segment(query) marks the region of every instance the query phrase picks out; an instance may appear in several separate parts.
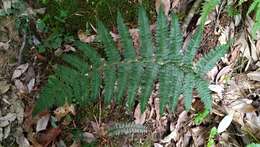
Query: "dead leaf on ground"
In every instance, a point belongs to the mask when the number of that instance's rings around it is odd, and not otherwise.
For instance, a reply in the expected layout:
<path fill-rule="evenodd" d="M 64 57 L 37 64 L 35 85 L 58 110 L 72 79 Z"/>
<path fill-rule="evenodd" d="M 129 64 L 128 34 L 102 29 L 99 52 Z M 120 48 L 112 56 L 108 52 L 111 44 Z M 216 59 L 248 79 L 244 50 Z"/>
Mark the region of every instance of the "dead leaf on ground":
<path fill-rule="evenodd" d="M 79 40 L 85 43 L 90 43 L 94 41 L 96 37 L 96 35 L 87 35 L 84 31 L 80 30 L 79 29 L 78 34 Z"/>
<path fill-rule="evenodd" d="M 233 114 L 235 113 L 231 113 L 227 115 L 220 121 L 220 122 L 217 129 L 217 132 L 220 133 L 224 132 L 230 125 L 233 119 Z"/>
<path fill-rule="evenodd" d="M 87 132 L 84 132 L 83 135 L 83 140 L 88 143 L 90 143 L 94 141 L 95 140 L 96 140 L 95 136 L 91 133 Z"/>
<path fill-rule="evenodd" d="M 16 119 L 16 114 L 14 113 L 9 113 L 3 117 L 0 117 L 0 125 L 1 129 L 3 127 L 9 126 L 8 125 Z"/>
<path fill-rule="evenodd" d="M 59 128 L 52 128 L 42 133 L 37 134 L 37 141 L 45 147 L 47 147 L 51 142 L 55 141 L 58 136 L 60 135 L 61 131 L 61 129 Z"/>
<path fill-rule="evenodd" d="M 36 129 L 36 133 L 39 133 L 37 132 L 42 131 L 46 129 L 50 118 L 50 114 L 48 114 L 46 115 L 41 117 L 37 122 Z"/>
<path fill-rule="evenodd" d="M 24 82 L 22 82 L 19 80 L 15 80 L 15 82 L 14 82 L 16 87 L 19 91 L 21 93 L 27 93 L 28 91 L 27 85 L 26 87 L 23 83 Z"/>
<path fill-rule="evenodd" d="M 136 124 L 144 124 L 146 116 L 146 112 L 142 112 L 144 113 L 142 115 L 140 104 L 138 104 L 135 109 L 134 113 L 134 117 L 136 119 L 134 120 Z"/>
<path fill-rule="evenodd" d="M 24 72 L 28 69 L 29 65 L 28 63 L 24 64 L 23 64 L 17 67 L 14 72 L 12 77 L 12 81 L 13 80 L 20 77 Z"/>
<path fill-rule="evenodd" d="M 0 94 L 4 94 L 5 93 L 9 90 L 11 85 L 6 82 L 8 81 L 0 81 Z"/>
<path fill-rule="evenodd" d="M 65 106 L 59 107 L 54 111 L 55 116 L 57 119 L 58 120 L 59 120 L 64 117 L 68 114 L 70 113 L 74 115 L 76 115 L 75 108 L 73 104 L 70 105 L 68 104 L 63 105 Z"/>
<path fill-rule="evenodd" d="M 260 82 L 260 71 L 253 71 L 255 72 L 251 72 L 246 75 L 248 76 L 250 80 L 252 80 Z"/>
<path fill-rule="evenodd" d="M 170 11 L 171 4 L 170 0 L 156 0 L 155 3 L 156 11 L 158 15 L 159 11 L 159 10 L 161 6 L 163 10 L 165 15 L 167 16 L 169 13 L 169 9 Z"/>
<path fill-rule="evenodd" d="M 10 45 L 10 43 L 9 45 L 10 41 L 6 41 L 8 42 L 3 43 L 5 42 L 0 42 L 0 50 L 4 50 L 7 51 L 9 49 Z"/>

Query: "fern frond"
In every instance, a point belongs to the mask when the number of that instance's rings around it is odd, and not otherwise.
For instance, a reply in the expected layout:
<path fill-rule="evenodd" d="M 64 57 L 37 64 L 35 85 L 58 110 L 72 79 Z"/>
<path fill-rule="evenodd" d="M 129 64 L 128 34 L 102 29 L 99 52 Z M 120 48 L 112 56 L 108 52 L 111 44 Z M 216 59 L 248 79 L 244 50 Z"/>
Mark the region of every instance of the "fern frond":
<path fill-rule="evenodd" d="M 166 103 L 167 104 L 169 101 L 169 94 L 171 82 L 174 82 L 172 81 L 171 80 L 171 73 L 170 69 L 172 69 L 167 65 L 163 66 L 162 66 L 159 73 L 159 80 L 160 84 L 159 88 L 160 102 L 160 112 L 163 112 L 163 109 Z"/>
<path fill-rule="evenodd" d="M 212 107 L 212 98 L 208 87 L 208 83 L 204 80 L 198 79 L 196 79 L 197 83 L 196 81 L 196 85 L 195 87 L 201 99 L 204 104 L 206 109 L 210 111 L 211 111 Z"/>
<path fill-rule="evenodd" d="M 90 79 L 90 83 L 91 87 L 90 85 L 91 93 L 91 100 L 94 101 L 97 97 L 99 95 L 101 82 L 101 78 L 99 73 L 97 69 L 95 68 L 93 68 L 91 74 L 89 76 L 91 80 Z"/>
<path fill-rule="evenodd" d="M 202 31 L 201 29 L 197 29 L 197 30 L 193 36 L 192 37 L 185 52 L 183 59 L 183 63 L 187 64 L 188 65 L 192 65 L 192 62 L 196 53 L 197 49 L 199 48 L 202 37 Z"/>
<path fill-rule="evenodd" d="M 171 92 L 172 93 L 171 96 L 172 98 L 170 102 L 171 102 L 170 109 L 173 111 L 175 108 L 177 104 L 178 100 L 178 99 L 180 95 L 185 89 L 183 89 L 184 73 L 184 72 L 177 68 L 173 67 L 172 68 L 172 79 L 173 83 L 172 81 Z"/>
<path fill-rule="evenodd" d="M 143 65 L 139 63 L 139 64 L 136 63 L 131 66 L 131 71 L 129 77 L 128 89 L 127 94 L 127 102 L 129 109 L 133 108 L 134 102 L 135 97 L 137 89 L 139 88 L 140 81 L 143 73 Z"/>
<path fill-rule="evenodd" d="M 108 134 L 109 136 L 114 137 L 112 136 L 126 135 L 140 133 L 147 133 L 148 131 L 146 127 L 140 124 L 130 123 L 118 123 L 114 124 L 110 129 L 109 127 Z"/>
<path fill-rule="evenodd" d="M 248 10 L 247 15 L 249 15 L 252 11 L 257 10 L 259 3 L 260 5 L 260 0 L 254 0 L 252 4 L 250 6 Z"/>
<path fill-rule="evenodd" d="M 116 102 L 118 103 L 120 102 L 120 98 L 123 96 L 125 91 L 126 91 L 127 87 L 128 76 L 129 72 L 132 69 L 128 66 L 125 66 L 121 64 L 120 64 L 118 68 L 118 89 L 116 98 Z"/>
<path fill-rule="evenodd" d="M 172 14 L 171 28 L 170 33 L 169 40 L 170 44 L 169 46 L 171 50 L 170 52 L 170 56 L 171 60 L 173 60 L 180 61 L 181 57 L 181 53 L 180 52 L 182 48 L 183 42 L 183 35 L 181 31 L 178 19 L 176 15 L 174 14 Z"/>
<path fill-rule="evenodd" d="M 90 59 L 91 64 L 93 64 L 93 66 L 97 67 L 101 65 L 102 64 L 101 57 L 95 50 L 96 49 L 94 49 L 87 44 L 83 43 L 79 41 L 77 41 L 73 44 L 75 44 L 83 54 L 83 59 L 84 57 L 87 58 L 89 61 Z"/>
<path fill-rule="evenodd" d="M 108 63 L 119 62 L 120 60 L 119 52 L 115 45 L 115 44 L 111 36 L 103 24 L 99 21 L 97 22 L 98 28 L 97 27 L 98 35 L 98 36 L 100 40 L 103 44 L 104 45 L 106 54 L 108 59 Z"/>
<path fill-rule="evenodd" d="M 116 76 L 115 67 L 110 67 L 106 66 L 104 70 L 104 86 L 105 84 L 104 89 L 105 90 L 104 99 L 104 100 L 107 105 L 111 100 L 113 95 L 115 80 L 116 82 Z"/>
<path fill-rule="evenodd" d="M 143 7 L 140 7 L 139 10 L 138 22 L 139 28 L 140 44 L 141 45 L 140 52 L 142 57 L 147 59 L 151 59 L 154 51 L 153 50 L 152 37 L 151 33 L 148 19 L 145 11 Z"/>
<path fill-rule="evenodd" d="M 212 12 L 216 6 L 220 3 L 220 0 L 206 0 L 203 4 L 201 14 L 201 25 L 203 26 L 205 23 L 210 12 Z"/>
<path fill-rule="evenodd" d="M 158 62 L 161 63 L 169 58 L 169 54 L 168 39 L 168 28 L 167 19 L 163 12 L 162 7 L 159 12 L 159 14 L 157 18 L 156 27 L 156 36 L 157 52 L 156 50 L 157 58 Z"/>
<path fill-rule="evenodd" d="M 196 65 L 197 71 L 197 72 L 203 76 L 208 73 L 208 71 L 212 69 L 216 63 L 228 50 L 228 45 L 224 44 L 226 45 L 222 45 L 217 47 L 213 50 L 212 50 L 198 61 Z"/>
<path fill-rule="evenodd" d="M 188 110 L 191 108 L 192 101 L 193 97 L 192 95 L 193 89 L 195 85 L 195 81 L 194 76 L 193 74 L 188 73 L 185 75 L 183 89 L 184 103 L 185 109 Z"/>
<path fill-rule="evenodd" d="M 140 98 L 141 98 L 140 104 L 141 108 L 141 112 L 144 112 L 145 109 L 149 98 L 150 97 L 153 86 L 154 81 L 157 77 L 158 69 L 159 71 L 159 66 L 156 64 L 147 64 L 145 69 L 144 74 L 142 78 L 143 79 L 142 81 L 141 90 L 141 94 Z"/>
<path fill-rule="evenodd" d="M 82 59 L 77 57 L 76 55 L 64 55 L 63 58 L 63 60 L 69 64 L 77 70 L 81 72 L 82 74 L 86 74 L 88 70 L 88 66 L 87 68 L 88 64 L 87 66 Z"/>
<path fill-rule="evenodd" d="M 140 99 L 142 113 L 144 111 L 153 87 L 155 81 L 159 81 L 160 111 L 163 112 L 164 106 L 170 102 L 169 106 L 172 111 L 175 107 L 180 95 L 183 94 L 186 109 L 190 109 L 192 102 L 192 97 L 193 87 L 197 90 L 207 109 L 211 110 L 211 96 L 208 87 L 207 81 L 204 80 L 205 73 L 210 70 L 219 59 L 222 56 L 226 53 L 228 47 L 225 45 L 218 47 L 201 59 L 197 64 L 193 64 L 192 62 L 200 43 L 202 34 L 202 29 L 198 29 L 191 40 L 183 56 L 180 51 L 182 47 L 182 34 L 179 26 L 177 17 L 173 14 L 169 32 L 168 28 L 168 23 L 166 17 L 161 11 L 157 19 L 156 36 L 156 53 L 153 48 L 152 39 L 152 34 L 149 27 L 149 22 L 144 9 L 141 7 L 139 10 L 139 15 L 138 19 L 140 39 L 140 56 L 135 55 L 135 51 L 127 28 L 120 14 L 117 19 L 118 29 L 123 50 L 122 55 L 125 58 L 120 58 L 119 50 L 116 47 L 112 38 L 102 23 L 98 21 L 98 37 L 104 47 L 106 59 L 89 45 L 77 41 L 73 44 L 79 49 L 77 53 L 64 55 L 62 59 L 65 61 L 65 65 L 58 65 L 53 75 L 49 76 L 48 82 L 41 92 L 35 109 L 34 114 L 44 110 L 44 109 L 62 105 L 66 103 L 74 103 L 83 105 L 87 103 L 92 102 L 100 96 L 102 86 L 104 91 L 104 101 L 107 105 L 114 97 L 117 103 L 121 102 L 122 98 L 127 95 L 127 104 L 130 109 L 133 107 L 137 93 Z M 205 8 L 205 13 L 209 10 Z"/>
<path fill-rule="evenodd" d="M 128 29 L 124 23 L 123 24 L 123 19 L 120 13 L 118 12 L 117 22 L 118 30 L 120 36 L 120 40 L 123 46 L 124 52 L 124 56 L 126 60 L 132 60 L 136 59 L 135 50 L 133 46 L 133 42 L 132 42 Z"/>

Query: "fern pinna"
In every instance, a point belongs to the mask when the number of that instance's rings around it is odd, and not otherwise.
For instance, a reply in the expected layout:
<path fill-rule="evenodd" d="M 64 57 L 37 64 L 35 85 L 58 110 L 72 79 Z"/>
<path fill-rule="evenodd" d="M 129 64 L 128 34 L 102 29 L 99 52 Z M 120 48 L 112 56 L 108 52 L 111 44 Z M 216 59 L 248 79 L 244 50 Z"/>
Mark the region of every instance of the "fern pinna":
<path fill-rule="evenodd" d="M 124 23 L 120 13 L 117 18 L 118 30 L 123 50 L 121 55 L 108 31 L 101 22 L 97 22 L 98 34 L 98 38 L 104 46 L 104 50 L 106 55 L 105 59 L 94 49 L 87 44 L 80 42 L 76 42 L 75 46 L 79 49 L 78 53 L 63 56 L 63 60 L 68 64 L 58 66 L 54 75 L 49 76 L 48 82 L 42 90 L 34 111 L 36 113 L 48 108 L 66 103 L 71 103 L 76 102 L 83 105 L 94 101 L 100 96 L 101 90 L 104 91 L 104 101 L 106 105 L 113 99 L 119 104 L 123 97 L 127 95 L 127 106 L 132 109 L 136 97 L 141 104 L 141 110 L 144 111 L 153 88 L 155 81 L 159 81 L 160 108 L 162 113 L 164 106 L 168 104 L 170 109 L 174 110 L 180 95 L 183 94 L 186 110 L 190 109 L 192 102 L 192 92 L 195 88 L 204 103 L 206 109 L 211 110 L 211 96 L 208 87 L 208 83 L 203 77 L 227 51 L 228 45 L 222 45 L 211 51 L 197 62 L 197 64 L 193 64 L 193 59 L 200 44 L 202 33 L 200 28 L 193 36 L 186 50 L 182 53 L 183 36 L 176 16 L 172 15 L 171 22 L 168 22 L 166 17 L 161 10 L 157 19 L 156 26 L 155 45 L 152 41 L 152 34 L 150 30 L 149 22 L 144 9 L 140 7 L 138 20 L 140 40 L 140 54 L 136 54 L 128 29 Z M 139 95 L 137 97 L 137 91 L 141 91 Z"/>

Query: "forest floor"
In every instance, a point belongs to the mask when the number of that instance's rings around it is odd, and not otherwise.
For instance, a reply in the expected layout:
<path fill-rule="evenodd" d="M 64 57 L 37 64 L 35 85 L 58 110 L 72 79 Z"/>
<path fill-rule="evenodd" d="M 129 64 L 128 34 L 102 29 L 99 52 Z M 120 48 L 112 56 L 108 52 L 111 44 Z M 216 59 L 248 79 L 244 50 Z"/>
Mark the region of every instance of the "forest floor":
<path fill-rule="evenodd" d="M 58 49 L 54 50 L 53 55 L 49 53 L 41 53 L 26 41 L 24 39 L 23 33 L 17 31 L 14 16 L 4 16 L 0 17 L 0 147 L 9 147 L 16 146 L 27 147 L 31 146 L 36 147 L 55 146 L 59 147 L 100 146 L 153 146 L 157 147 L 168 146 L 186 147 L 187 146 L 204 146 L 212 144 L 212 146 L 234 146 L 236 147 L 245 146 L 251 143 L 260 143 L 260 47 L 260 33 L 255 39 L 251 36 L 253 21 L 251 17 L 233 16 L 229 16 L 223 8 L 224 0 L 209 16 L 205 28 L 201 45 L 197 53 L 195 61 L 219 44 L 227 43 L 230 39 L 234 41 L 229 51 L 213 69 L 208 73 L 209 87 L 212 92 L 213 100 L 213 110 L 205 119 L 203 116 L 203 106 L 196 93 L 193 94 L 194 98 L 191 111 L 185 111 L 182 96 L 174 113 L 168 112 L 161 114 L 159 112 L 159 105 L 158 86 L 155 87 L 149 101 L 149 106 L 144 113 L 141 113 L 140 105 L 136 104 L 134 110 L 130 112 L 121 107 L 114 104 L 104 107 L 99 102 L 88 106 L 80 111 L 73 105 L 68 104 L 50 111 L 44 112 L 32 118 L 32 112 L 38 95 L 52 69 L 56 61 L 56 54 L 66 54 L 63 49 L 74 50 L 71 48 L 66 48 L 66 44 Z M 146 133 L 128 135 L 114 136 L 112 137 L 107 134 L 108 129 L 115 123 L 122 122 L 131 122 L 144 125 L 148 128 Z M 196 27 L 199 18 L 198 13 L 195 12 L 190 14 L 193 18 L 185 22 L 186 14 L 181 21 L 188 27 L 184 28 L 184 46 L 188 42 Z M 192 4 L 188 0 L 180 1 L 176 0 L 168 4 L 171 11 L 182 12 L 192 8 Z M 78 38 L 85 42 L 91 42 L 93 36 L 79 31 Z M 138 46 L 138 35 L 135 31 L 136 22 L 129 22 L 133 29 L 132 37 L 136 46 Z M 152 8 L 151 19 L 155 18 L 156 15 L 155 8 Z M 112 32 L 116 34 L 112 25 Z M 203 119 L 201 122 L 196 119 Z M 30 4 L 27 8 L 31 8 Z"/>

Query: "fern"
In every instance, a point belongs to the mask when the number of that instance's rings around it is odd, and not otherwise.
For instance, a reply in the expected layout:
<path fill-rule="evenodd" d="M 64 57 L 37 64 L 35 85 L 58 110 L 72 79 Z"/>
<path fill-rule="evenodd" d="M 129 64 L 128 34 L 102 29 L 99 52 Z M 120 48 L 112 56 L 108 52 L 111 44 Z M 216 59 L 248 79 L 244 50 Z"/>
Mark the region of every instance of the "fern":
<path fill-rule="evenodd" d="M 250 6 L 248 11 L 247 14 L 249 14 L 254 11 L 255 11 L 256 15 L 255 18 L 255 22 L 253 26 L 252 32 L 253 38 L 256 38 L 256 33 L 259 29 L 260 31 L 260 0 L 254 0 L 254 1 Z"/>
<path fill-rule="evenodd" d="M 59 106 L 65 103 L 78 103 L 83 105 L 94 101 L 100 96 L 104 96 L 104 100 L 105 104 L 109 104 L 113 98 L 119 104 L 126 95 L 127 97 L 127 105 L 130 110 L 133 106 L 136 99 L 141 103 L 141 110 L 144 111 L 151 93 L 155 81 L 159 81 L 160 109 L 162 113 L 164 108 L 167 104 L 173 111 L 177 104 L 179 96 L 183 93 L 185 104 L 185 109 L 191 108 L 193 88 L 197 90 L 207 110 L 211 110 L 211 96 L 208 87 L 208 83 L 203 77 L 228 50 L 228 45 L 223 45 L 211 51 L 204 57 L 199 60 L 197 64 L 193 63 L 193 59 L 200 44 L 202 34 L 202 30 L 199 29 L 192 38 L 185 52 L 181 53 L 183 40 L 177 17 L 172 14 L 172 23 L 168 22 L 164 15 L 161 11 L 157 19 L 157 23 L 155 39 L 155 45 L 152 41 L 153 37 L 149 27 L 149 22 L 144 9 L 141 7 L 139 10 L 139 19 L 138 19 L 140 38 L 140 55 L 136 55 L 128 29 L 124 23 L 120 13 L 118 15 L 117 22 L 119 35 L 122 36 L 120 40 L 123 48 L 122 54 L 120 54 L 107 30 L 101 22 L 98 22 L 98 37 L 104 47 L 105 58 L 95 51 L 91 46 L 81 42 L 75 42 L 74 46 L 78 49 L 78 53 L 74 53 L 69 55 L 64 55 L 63 60 L 67 63 L 64 65 L 59 65 L 54 75 L 50 76 L 48 82 L 44 87 L 40 94 L 39 99 L 34 110 L 34 114 L 55 106 Z"/>
<path fill-rule="evenodd" d="M 256 34 L 258 30 L 259 32 L 260 28 L 260 0 L 254 0 L 249 7 L 248 12 L 247 10 L 247 15 L 251 14 L 249 13 L 255 12 L 255 22 L 253 26 L 252 32 L 251 32 L 254 39 L 256 39 Z M 246 0 L 239 0 L 239 5 L 242 5 L 245 1 Z"/>
<path fill-rule="evenodd" d="M 201 24 L 204 25 L 207 19 L 207 17 L 212 10 L 214 10 L 214 9 L 220 2 L 220 0 L 205 0 L 205 2 L 203 4 L 201 14 Z"/>
<path fill-rule="evenodd" d="M 140 124 L 130 123 L 118 123 L 114 124 L 110 129 L 109 127 L 108 134 L 109 136 L 113 136 L 126 135 L 138 133 L 147 133 L 148 131 L 146 127 Z"/>

